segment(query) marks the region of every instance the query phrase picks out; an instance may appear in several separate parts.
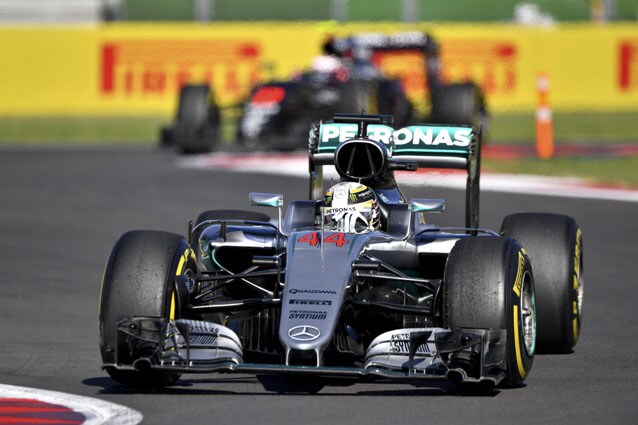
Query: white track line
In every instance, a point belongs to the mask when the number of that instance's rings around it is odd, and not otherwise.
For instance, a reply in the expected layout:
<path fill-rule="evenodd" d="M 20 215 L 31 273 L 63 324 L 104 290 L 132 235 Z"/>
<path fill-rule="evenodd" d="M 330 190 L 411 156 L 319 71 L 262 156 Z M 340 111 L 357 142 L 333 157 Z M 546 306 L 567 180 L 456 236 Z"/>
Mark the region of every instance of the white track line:
<path fill-rule="evenodd" d="M 132 409 L 116 404 L 93 398 L 80 396 L 59 392 L 0 384 L 0 398 L 23 398 L 34 399 L 53 404 L 63 405 L 85 416 L 88 419 L 81 425 L 135 425 L 141 422 L 143 418 L 142 414 Z"/>
<path fill-rule="evenodd" d="M 638 190 L 593 185 L 583 179 L 501 174 L 483 172 L 481 176 L 481 190 L 487 191 L 563 197 L 610 200 L 630 202 L 638 202 Z M 226 153 L 215 153 L 211 154 L 179 158 L 178 163 L 181 167 L 217 170 L 225 170 L 241 172 L 308 177 L 308 160 L 306 155 L 297 153 L 289 154 L 255 153 L 246 154 Z M 397 174 L 397 178 L 402 185 L 425 187 L 430 186 L 457 189 L 465 189 L 466 174 L 462 171 L 437 171 L 430 172 L 402 172 Z M 325 179 L 339 179 L 332 167 L 325 167 Z"/>

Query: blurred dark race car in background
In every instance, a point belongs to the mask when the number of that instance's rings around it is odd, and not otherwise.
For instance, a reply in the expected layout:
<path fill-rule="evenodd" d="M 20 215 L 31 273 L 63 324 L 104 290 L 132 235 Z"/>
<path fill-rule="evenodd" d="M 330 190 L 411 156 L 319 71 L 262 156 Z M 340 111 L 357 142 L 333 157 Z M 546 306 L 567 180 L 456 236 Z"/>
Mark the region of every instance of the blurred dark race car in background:
<path fill-rule="evenodd" d="M 331 118 L 335 112 L 388 114 L 394 116 L 396 125 L 403 126 L 418 122 L 480 126 L 485 130 L 487 123 L 487 111 L 484 96 L 479 86 L 473 82 L 447 84 L 442 82 L 438 43 L 431 35 L 419 32 L 393 34 L 360 34 L 344 38 L 328 38 L 323 46 L 323 54 L 313 60 L 309 69 L 289 80 L 275 80 L 254 86 L 248 98 L 242 105 L 237 124 L 237 142 L 247 148 L 292 150 L 306 147 L 308 125 L 315 121 Z M 208 85 L 188 85 L 181 90 L 177 116 L 173 126 L 162 129 L 162 145 L 175 145 L 182 153 L 193 153 L 213 150 L 219 141 L 219 111 Z M 380 63 L 401 55 L 418 55 L 421 59 L 421 69 L 408 71 L 422 73 L 424 78 L 426 112 L 420 112 L 404 88 L 406 82 L 399 76 L 387 76 L 381 70 Z"/>

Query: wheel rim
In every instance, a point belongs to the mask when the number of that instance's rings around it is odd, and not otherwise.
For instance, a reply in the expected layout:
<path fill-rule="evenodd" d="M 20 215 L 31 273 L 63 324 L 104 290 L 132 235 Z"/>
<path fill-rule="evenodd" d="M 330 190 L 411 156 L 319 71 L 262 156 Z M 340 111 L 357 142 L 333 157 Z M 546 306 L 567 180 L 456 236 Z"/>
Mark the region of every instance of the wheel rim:
<path fill-rule="evenodd" d="M 536 312 L 534 288 L 532 282 L 530 273 L 526 271 L 523 277 L 521 296 L 521 309 L 520 318 L 522 326 L 523 342 L 524 342 L 525 350 L 528 356 L 533 356 L 535 351 L 536 337 Z"/>
<path fill-rule="evenodd" d="M 578 286 L 577 291 L 577 307 L 579 323 L 582 316 L 582 309 L 584 289 L 583 262 L 582 257 L 582 253 L 579 252 L 579 255 L 577 260 L 579 265 L 577 270 L 576 277 Z"/>
<path fill-rule="evenodd" d="M 194 259 L 194 254 L 193 250 L 189 248 L 188 250 L 183 253 L 178 264 L 175 276 L 185 276 L 190 277 L 194 275 L 193 265 L 188 262 Z M 173 321 L 181 316 L 181 310 L 183 307 L 179 304 L 175 287 L 173 287 L 171 291 L 171 295 L 168 318 L 171 321 Z"/>

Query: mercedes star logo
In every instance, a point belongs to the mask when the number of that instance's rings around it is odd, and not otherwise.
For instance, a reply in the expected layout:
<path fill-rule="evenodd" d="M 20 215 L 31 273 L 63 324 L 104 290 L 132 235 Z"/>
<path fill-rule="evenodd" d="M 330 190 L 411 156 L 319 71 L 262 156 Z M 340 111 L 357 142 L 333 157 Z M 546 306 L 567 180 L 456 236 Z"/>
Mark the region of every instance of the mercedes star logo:
<path fill-rule="evenodd" d="M 311 341 L 317 339 L 320 335 L 319 329 L 313 326 L 305 325 L 301 325 L 299 326 L 295 326 L 288 331 L 288 336 L 295 340 L 302 341 Z"/>

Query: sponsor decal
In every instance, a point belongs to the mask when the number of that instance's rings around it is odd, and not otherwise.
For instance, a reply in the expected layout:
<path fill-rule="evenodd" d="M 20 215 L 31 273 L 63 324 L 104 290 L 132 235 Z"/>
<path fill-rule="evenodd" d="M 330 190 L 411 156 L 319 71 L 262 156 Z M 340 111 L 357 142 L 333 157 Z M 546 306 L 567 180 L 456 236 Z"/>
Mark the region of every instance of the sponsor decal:
<path fill-rule="evenodd" d="M 206 39 L 184 40 L 175 39 L 115 40 L 108 41 L 103 44 L 100 51 L 100 71 L 99 90 L 102 95 L 147 96 L 152 95 L 173 97 L 180 87 L 189 82 L 207 83 L 214 86 L 216 93 L 233 100 L 239 101 L 245 96 L 248 89 L 259 80 L 261 55 L 262 48 L 260 42 L 228 39 Z"/>
<path fill-rule="evenodd" d="M 401 334 L 393 334 L 391 337 L 391 347 L 390 352 L 396 354 L 409 354 L 410 350 L 410 333 L 403 333 Z M 418 346 L 416 352 L 422 354 L 431 353 L 430 346 L 426 343 L 425 343 Z"/>
<path fill-rule="evenodd" d="M 299 310 L 290 310 L 289 313 L 288 319 L 311 320 L 325 320 L 327 316 L 327 311 Z"/>
<path fill-rule="evenodd" d="M 332 305 L 332 301 L 330 300 L 321 300 L 301 299 L 291 299 L 288 304 L 297 305 L 321 305 L 328 306 Z"/>
<path fill-rule="evenodd" d="M 638 90 L 638 40 L 625 40 L 619 44 L 618 51 L 618 86 L 621 91 L 627 91 Z"/>
<path fill-rule="evenodd" d="M 518 253 L 518 267 L 515 282 L 513 287 L 513 291 L 517 294 L 516 295 L 520 297 L 521 293 L 521 288 L 523 275 L 524 263 L 524 258 L 523 254 L 520 250 Z"/>
<path fill-rule="evenodd" d="M 472 128 L 468 127 L 424 126 L 411 126 L 396 130 L 384 125 L 369 125 L 367 128 L 367 137 L 373 140 L 379 141 L 385 144 L 390 144 L 391 138 L 397 147 L 404 146 L 455 147 L 469 147 L 472 140 Z M 355 138 L 357 133 L 357 124 L 342 124 L 328 123 L 322 125 L 320 131 L 320 145 L 327 145 L 340 143 Z"/>
<path fill-rule="evenodd" d="M 269 118 L 276 114 L 280 111 L 281 107 L 279 103 L 268 103 L 258 104 L 252 103 L 247 105 L 240 123 L 243 135 L 247 137 L 257 137 Z"/>
<path fill-rule="evenodd" d="M 286 93 L 284 88 L 280 86 L 262 86 L 256 90 L 252 97 L 251 102 L 254 104 L 265 104 L 278 103 L 282 102 L 285 97 Z"/>
<path fill-rule="evenodd" d="M 344 212 L 356 212 L 357 208 L 355 206 L 351 206 L 349 207 L 332 207 L 334 208 L 328 207 L 324 208 L 324 214 L 328 215 L 331 214 L 336 214 Z M 351 194 L 351 196 L 354 196 L 356 202 L 356 194 Z"/>
<path fill-rule="evenodd" d="M 457 38 L 446 38 L 441 54 L 440 63 L 443 82 L 466 81 L 476 81 L 487 95 L 504 95 L 511 96 L 516 92 L 518 79 L 517 66 L 520 62 L 517 43 L 505 39 Z M 422 52 L 406 50 L 375 51 L 372 60 L 387 76 L 400 79 L 403 87 L 412 102 L 421 108 L 427 108 L 423 99 L 427 99 L 427 77 L 424 72 L 425 66 L 424 58 Z"/>
<path fill-rule="evenodd" d="M 519 60 L 517 44 L 507 40 L 474 38 L 471 42 L 466 38 L 450 39 L 445 41 L 445 47 L 442 51 L 442 81 L 467 81 L 472 80 L 477 81 L 485 93 L 490 94 L 511 95 L 517 88 L 517 67 Z"/>
<path fill-rule="evenodd" d="M 288 331 L 288 336 L 293 339 L 299 341 L 311 341 L 317 339 L 320 335 L 319 329 L 313 326 L 307 325 L 299 325 L 301 326 L 296 326 L 292 328 Z"/>
<path fill-rule="evenodd" d="M 337 293 L 336 291 L 332 290 L 310 289 L 299 289 L 293 288 L 288 291 L 291 294 L 332 294 L 336 295 Z"/>

